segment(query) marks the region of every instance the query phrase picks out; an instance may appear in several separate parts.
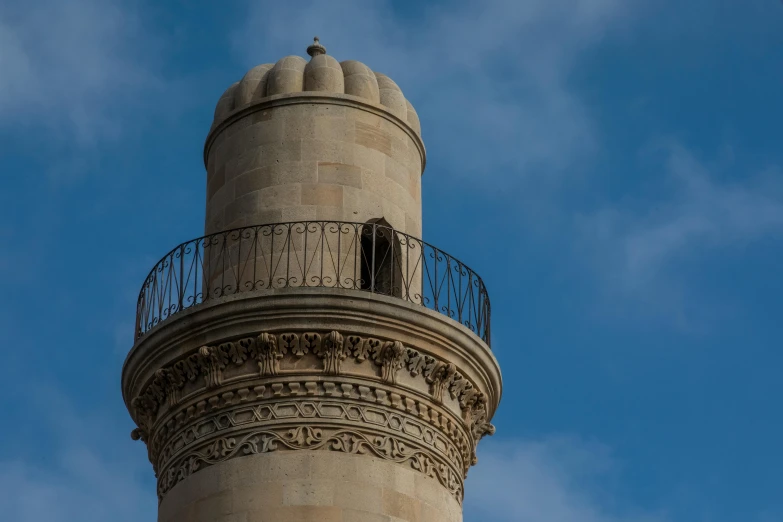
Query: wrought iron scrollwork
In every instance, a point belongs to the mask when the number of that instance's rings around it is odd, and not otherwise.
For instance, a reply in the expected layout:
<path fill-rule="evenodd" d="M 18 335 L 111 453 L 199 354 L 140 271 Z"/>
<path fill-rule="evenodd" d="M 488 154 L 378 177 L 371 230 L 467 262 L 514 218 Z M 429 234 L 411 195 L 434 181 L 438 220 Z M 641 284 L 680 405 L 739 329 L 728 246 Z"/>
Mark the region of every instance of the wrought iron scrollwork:
<path fill-rule="evenodd" d="M 210 300 L 234 294 L 275 288 L 310 287 L 345 288 L 393 296 L 434 310 L 462 324 L 490 344 L 490 301 L 485 285 L 479 276 L 465 264 L 426 242 L 379 223 L 359 223 L 328 221 L 302 221 L 237 228 L 194 239 L 178 245 L 162 258 L 149 273 L 141 288 L 138 301 L 135 339 L 139 338 L 156 325 L 178 313 Z"/>

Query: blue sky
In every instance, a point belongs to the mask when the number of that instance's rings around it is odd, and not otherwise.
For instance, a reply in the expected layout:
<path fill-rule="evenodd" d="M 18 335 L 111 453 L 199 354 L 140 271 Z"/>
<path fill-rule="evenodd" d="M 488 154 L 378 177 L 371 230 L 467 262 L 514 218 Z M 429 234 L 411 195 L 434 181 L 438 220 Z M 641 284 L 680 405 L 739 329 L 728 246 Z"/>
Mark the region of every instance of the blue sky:
<path fill-rule="evenodd" d="M 119 372 L 132 340 L 135 298 L 149 267 L 172 246 L 202 233 L 205 178 L 201 150 L 219 94 L 253 65 L 303 53 L 315 33 L 337 59 L 358 59 L 395 79 L 418 110 L 429 155 L 424 180 L 424 238 L 470 264 L 487 282 L 493 305 L 493 348 L 504 372 L 505 386 L 495 437 L 485 439 L 466 483 L 465 520 L 507 522 L 783 522 L 783 421 L 780 414 L 783 317 L 783 180 L 780 123 L 783 119 L 783 4 L 776 0 L 485 0 L 481 2 L 207 2 L 121 0 L 0 0 L 0 267 L 1 409 L 4 419 L 0 449 L 0 519 L 18 522 L 79 522 L 155 520 L 154 480 L 143 446 L 130 440 L 131 422 L 120 399 Z"/>

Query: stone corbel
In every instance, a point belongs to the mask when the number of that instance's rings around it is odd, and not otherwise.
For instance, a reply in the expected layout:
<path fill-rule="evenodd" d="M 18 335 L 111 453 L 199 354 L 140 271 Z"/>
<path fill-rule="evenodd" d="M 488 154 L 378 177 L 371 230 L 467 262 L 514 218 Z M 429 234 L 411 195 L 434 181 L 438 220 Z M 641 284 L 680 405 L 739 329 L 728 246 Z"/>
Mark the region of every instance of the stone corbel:
<path fill-rule="evenodd" d="M 200 366 L 205 382 L 207 389 L 214 389 L 222 384 L 223 377 L 222 372 L 227 364 L 227 356 L 221 353 L 217 346 L 202 346 L 198 351 Z"/>
<path fill-rule="evenodd" d="M 180 400 L 180 391 L 184 384 L 184 380 L 180 374 L 171 368 L 164 368 L 156 371 L 155 377 L 161 382 L 168 406 L 171 407 L 175 406 Z"/>
<path fill-rule="evenodd" d="M 260 376 L 271 376 L 278 375 L 279 371 L 279 361 L 287 351 L 285 346 L 278 346 L 277 340 L 274 335 L 267 333 L 261 333 L 257 339 L 257 359 Z"/>
<path fill-rule="evenodd" d="M 387 341 L 382 348 L 376 351 L 373 359 L 381 366 L 382 380 L 387 383 L 396 384 L 396 376 L 398 371 L 405 365 L 406 354 L 406 349 L 400 341 Z"/>
<path fill-rule="evenodd" d="M 449 363 L 433 360 L 425 366 L 424 373 L 425 379 L 431 386 L 431 392 L 434 400 L 438 403 L 442 403 L 444 391 L 448 389 L 452 380 L 457 372 L 456 367 L 453 363 Z"/>
<path fill-rule="evenodd" d="M 324 361 L 324 373 L 330 375 L 338 375 L 341 371 L 341 367 L 342 361 L 346 358 L 348 354 L 344 348 L 344 340 L 343 335 L 336 331 L 332 331 L 324 337 L 323 342 L 318 344 L 314 349 L 313 353 Z"/>
<path fill-rule="evenodd" d="M 475 465 L 477 462 L 476 449 L 478 444 L 483 437 L 488 435 L 490 436 L 495 433 L 495 426 L 488 421 L 487 407 L 486 409 L 487 401 L 486 396 L 480 394 L 476 402 L 470 412 L 470 432 L 473 442 L 472 460 L 471 465 Z"/>

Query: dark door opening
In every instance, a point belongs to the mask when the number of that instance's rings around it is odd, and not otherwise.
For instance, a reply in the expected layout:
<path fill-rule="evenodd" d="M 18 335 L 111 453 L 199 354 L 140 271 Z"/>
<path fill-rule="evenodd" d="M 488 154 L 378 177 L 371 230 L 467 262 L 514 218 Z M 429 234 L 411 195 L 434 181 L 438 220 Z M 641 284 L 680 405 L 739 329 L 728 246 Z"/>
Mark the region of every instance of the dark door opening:
<path fill-rule="evenodd" d="M 395 231 L 384 218 L 369 220 L 362 228 L 361 239 L 361 281 L 360 288 L 376 293 L 398 297 L 402 297 L 403 282 L 402 278 L 400 242 Z"/>

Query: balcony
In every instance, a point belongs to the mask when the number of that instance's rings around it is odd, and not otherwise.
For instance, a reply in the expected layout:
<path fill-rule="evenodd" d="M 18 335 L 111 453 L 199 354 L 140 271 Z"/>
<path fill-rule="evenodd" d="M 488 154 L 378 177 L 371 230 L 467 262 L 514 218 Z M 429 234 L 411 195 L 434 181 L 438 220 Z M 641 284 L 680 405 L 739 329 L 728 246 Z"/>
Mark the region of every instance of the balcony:
<path fill-rule="evenodd" d="M 479 276 L 465 264 L 426 242 L 379 223 L 360 223 L 325 221 L 303 221 L 245 227 L 209 235 L 180 244 L 163 257 L 151 270 L 140 290 L 137 307 L 135 337 L 137 341 L 150 330 L 176 314 L 210 301 L 238 294 L 285 288 L 339 288 L 392 296 L 436 311 L 465 326 L 490 346 L 490 301 L 485 285 Z"/>

